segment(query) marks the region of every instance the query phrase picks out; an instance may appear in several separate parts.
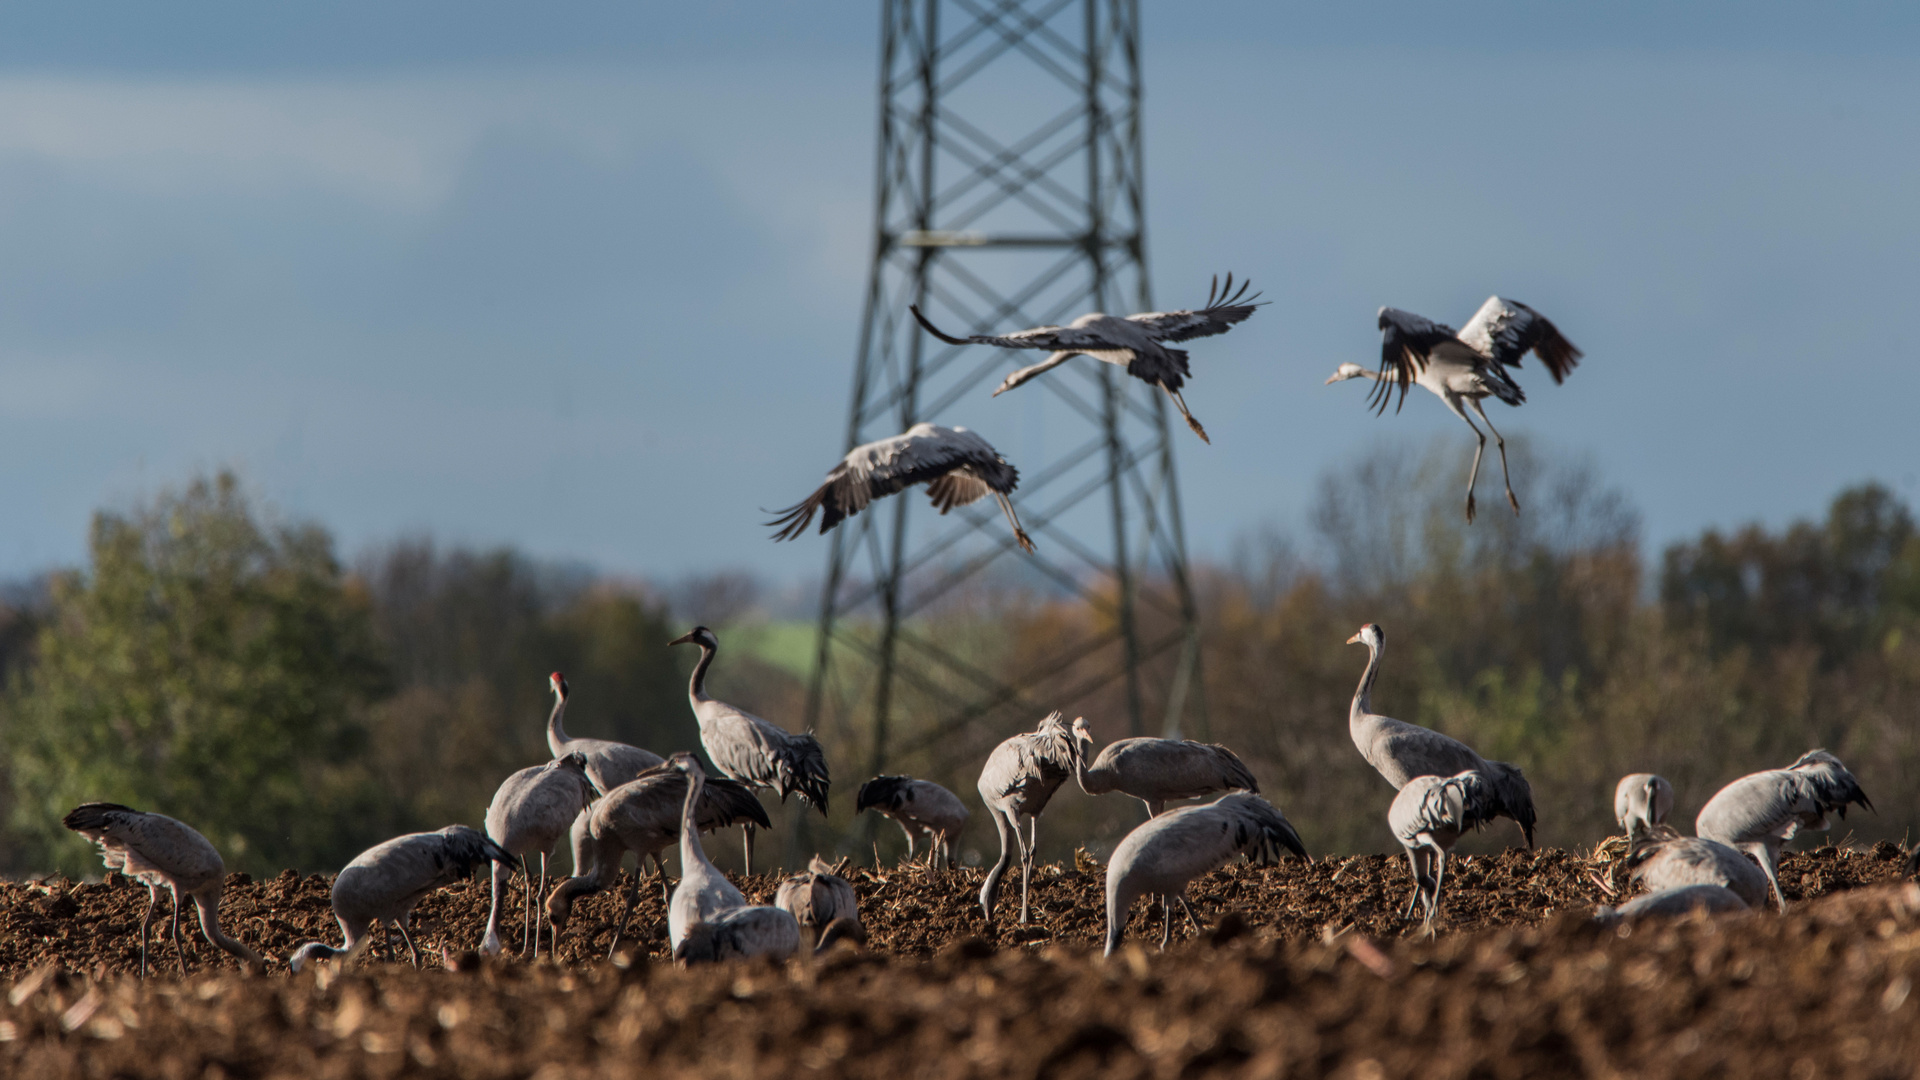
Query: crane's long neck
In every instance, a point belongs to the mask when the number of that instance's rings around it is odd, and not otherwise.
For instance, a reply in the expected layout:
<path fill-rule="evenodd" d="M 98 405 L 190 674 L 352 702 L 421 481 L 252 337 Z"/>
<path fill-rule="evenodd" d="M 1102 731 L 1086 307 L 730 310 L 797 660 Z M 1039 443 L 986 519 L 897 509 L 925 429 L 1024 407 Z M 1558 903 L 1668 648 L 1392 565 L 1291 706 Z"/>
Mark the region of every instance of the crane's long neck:
<path fill-rule="evenodd" d="M 696 812 L 705 784 L 704 773 L 688 772 L 688 790 L 681 818 L 680 846 L 683 869 L 698 865 L 710 872 L 716 872 L 705 852 L 699 836 L 696 819 Z"/>
<path fill-rule="evenodd" d="M 692 701 L 696 703 L 711 701 L 705 690 L 705 681 L 708 670 L 717 652 L 715 648 L 702 642 L 700 646 L 702 650 L 702 655 L 691 675 L 689 694 Z"/>
<path fill-rule="evenodd" d="M 567 703 L 567 696 L 556 689 L 556 700 L 549 717 L 547 728 L 547 734 L 550 750 L 555 756 L 562 755 L 565 746 L 571 741 L 563 726 L 563 716 Z"/>
<path fill-rule="evenodd" d="M 1350 712 L 1350 724 L 1357 724 L 1363 717 L 1372 713 L 1370 698 L 1371 691 L 1379 669 L 1384 646 L 1377 646 L 1369 642 L 1369 662 L 1362 676 L 1353 699 Z"/>
<path fill-rule="evenodd" d="M 1072 754 L 1074 776 L 1079 786 L 1086 794 L 1097 795 L 1109 792 L 1113 789 L 1113 777 L 1105 770 L 1089 771 L 1086 767 L 1086 759 L 1091 750 L 1091 740 L 1076 738 Z"/>
<path fill-rule="evenodd" d="M 260 954 L 243 943 L 226 935 L 219 924 L 218 913 L 218 890 L 209 896 L 195 895 L 195 902 L 203 932 L 211 943 L 237 957 L 257 969 L 264 969 L 264 961 Z"/>

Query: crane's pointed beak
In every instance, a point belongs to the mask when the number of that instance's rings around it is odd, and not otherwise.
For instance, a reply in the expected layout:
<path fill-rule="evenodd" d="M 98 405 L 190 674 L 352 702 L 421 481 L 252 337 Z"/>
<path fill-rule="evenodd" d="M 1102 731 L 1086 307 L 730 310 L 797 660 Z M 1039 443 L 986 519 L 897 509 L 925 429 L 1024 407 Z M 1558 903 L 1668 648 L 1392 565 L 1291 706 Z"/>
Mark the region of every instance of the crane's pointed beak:
<path fill-rule="evenodd" d="M 668 643 L 668 647 L 695 642 L 695 637 L 694 633 L 690 632 L 689 633 L 673 640 Z"/>
<path fill-rule="evenodd" d="M 1345 641 L 1346 644 L 1362 643 L 1362 637 L 1357 633 Z"/>
<path fill-rule="evenodd" d="M 1328 377 L 1322 385 L 1329 385 L 1342 380 L 1342 375 L 1337 372 L 1336 373 Z"/>

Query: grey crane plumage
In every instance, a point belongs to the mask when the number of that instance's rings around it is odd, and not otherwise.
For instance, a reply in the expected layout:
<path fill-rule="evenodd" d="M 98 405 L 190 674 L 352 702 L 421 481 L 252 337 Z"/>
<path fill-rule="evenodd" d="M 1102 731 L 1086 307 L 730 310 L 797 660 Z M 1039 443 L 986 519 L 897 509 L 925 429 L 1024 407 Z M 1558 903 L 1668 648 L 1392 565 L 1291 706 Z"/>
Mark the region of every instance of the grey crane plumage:
<path fill-rule="evenodd" d="M 788 877 L 777 889 L 774 906 L 792 914 L 805 936 L 818 940 L 823 936 L 826 928 L 837 921 L 859 922 L 858 900 L 851 883 L 834 872 L 834 868 L 816 854 L 810 861 L 808 870 Z"/>
<path fill-rule="evenodd" d="M 1383 336 L 1379 370 L 1370 371 L 1357 364 L 1342 363 L 1326 383 L 1366 376 L 1376 382 L 1368 403 L 1383 413 L 1395 387 L 1400 391 L 1399 407 L 1403 405 L 1408 386 L 1414 382 L 1432 392 L 1474 431 L 1477 441 L 1467 492 L 1466 515 L 1470 523 L 1475 515 L 1474 487 L 1486 439 L 1461 406 L 1469 406 L 1494 435 L 1500 452 L 1507 498 L 1517 516 L 1520 510 L 1509 479 L 1503 437 L 1494 429 L 1480 402 L 1491 395 L 1513 407 L 1523 404 L 1526 396 L 1507 369 L 1519 367 L 1528 351 L 1537 355 L 1559 385 L 1584 355 L 1549 321 L 1525 304 L 1492 295 L 1460 332 L 1415 314 L 1382 306 L 1377 321 Z"/>
<path fill-rule="evenodd" d="M 585 754 L 575 751 L 542 765 L 521 769 L 510 775 L 497 790 L 487 810 L 485 821 L 487 836 L 520 861 L 526 898 L 523 929 L 526 955 L 537 956 L 540 929 L 536 898 L 544 895 L 547 877 L 547 856 L 593 799 L 596 792 L 587 776 Z M 499 918 L 510 869 L 494 862 L 491 866 L 491 903 L 481 951 L 490 955 L 500 953 Z M 536 852 L 540 860 L 539 884 L 536 888 L 528 857 Z"/>
<path fill-rule="evenodd" d="M 992 921 L 1000 884 L 1017 848 L 1021 864 L 1022 888 L 1020 923 L 1029 921 L 1029 888 L 1037 838 L 1037 820 L 1058 788 L 1071 776 L 1076 755 L 1072 734 L 1057 710 L 1042 720 L 1035 731 L 1015 735 L 1001 742 L 990 754 L 976 785 L 998 834 L 1001 847 L 999 858 L 989 871 L 979 896 L 985 918 Z M 1024 817 L 1029 821 L 1028 835 L 1022 836 L 1019 820 Z"/>
<path fill-rule="evenodd" d="M 1256 794 L 1235 792 L 1208 804 L 1182 807 L 1151 818 L 1124 837 L 1108 862 L 1105 885 L 1107 922 L 1106 954 L 1110 956 L 1121 940 L 1132 904 L 1143 896 L 1177 896 L 1184 900 L 1187 883 L 1222 866 L 1239 854 L 1259 863 L 1276 862 L 1282 849 L 1304 859 L 1308 855 L 1297 834 L 1280 810 Z M 1162 943 L 1163 949 L 1171 935 L 1171 915 L 1162 905 L 1166 914 Z"/>
<path fill-rule="evenodd" d="M 941 331 L 915 306 L 910 309 L 923 328 L 941 341 L 954 345 L 979 344 L 1011 349 L 1040 349 L 1052 353 L 1045 361 L 1013 372 L 994 392 L 995 397 L 1081 354 L 1124 368 L 1129 374 L 1165 391 L 1196 435 L 1210 443 L 1206 431 L 1188 409 L 1180 390 L 1191 375 L 1188 352 L 1165 344 L 1224 333 L 1256 312 L 1258 293 L 1248 296 L 1246 281 L 1235 294 L 1232 274 L 1222 288 L 1216 276 L 1207 301 L 1200 309 L 1139 313 L 1124 318 L 1095 312 L 1080 316 L 1065 327 L 1047 325 L 1006 335 L 971 335 L 959 338 Z"/>
<path fill-rule="evenodd" d="M 1823 831 L 1831 827 L 1827 815 L 1835 811 L 1844 819 L 1847 806 L 1854 803 L 1873 808 L 1854 775 L 1831 753 L 1817 748 L 1806 753 L 1787 768 L 1759 772 L 1733 781 L 1713 796 L 1696 817 L 1696 833 L 1754 855 L 1771 884 L 1780 911 L 1786 910 L 1777 875 L 1778 854 L 1784 844 L 1804 829 Z"/>
<path fill-rule="evenodd" d="M 705 770 L 691 754 L 680 752 L 669 759 L 671 766 L 687 776 L 688 786 L 682 805 L 682 815 L 679 839 L 683 875 L 670 896 L 668 906 L 669 941 L 676 952 L 691 929 L 724 911 L 747 906 L 746 897 L 711 862 L 704 851 L 697 822 L 698 809 L 707 780 Z"/>
<path fill-rule="evenodd" d="M 1090 796 L 1118 791 L 1143 801 L 1150 817 L 1160 815 L 1168 801 L 1196 798 L 1232 790 L 1259 793 L 1258 784 L 1243 761 L 1226 746 L 1186 740 L 1140 737 L 1116 740 L 1093 755 L 1093 739 L 1084 718 L 1076 718 L 1071 727 L 1075 741 L 1074 773 L 1080 788 Z"/>
<path fill-rule="evenodd" d="M 1536 817 L 1531 788 L 1520 768 L 1509 763 L 1489 761 L 1459 741 L 1435 731 L 1373 713 L 1369 697 L 1384 654 L 1384 632 L 1378 625 L 1367 623 L 1346 643 L 1363 643 L 1369 648 L 1369 661 L 1350 706 L 1350 735 L 1363 756 L 1397 791 L 1418 776 L 1451 776 L 1467 769 L 1478 769 L 1498 799 L 1497 815 L 1513 819 L 1522 829 L 1529 848 L 1533 848 Z"/>
<path fill-rule="evenodd" d="M 778 528 L 774 540 L 793 540 L 803 534 L 817 512 L 821 515 L 820 534 L 824 534 L 845 519 L 860 513 L 875 499 L 890 495 L 925 481 L 932 504 L 942 515 L 992 494 L 1012 528 L 1016 542 L 1026 551 L 1033 551 L 1032 541 L 1021 525 L 1008 496 L 1017 488 L 1019 473 L 982 437 L 964 427 L 950 428 L 922 422 L 902 434 L 855 447 L 826 475 L 825 482 L 803 501 L 778 512 L 768 526 Z"/>
<path fill-rule="evenodd" d="M 1674 799 L 1672 785 L 1662 777 L 1649 773 L 1636 773 L 1623 777 L 1617 785 L 1614 802 L 1615 818 L 1630 840 L 1650 835 L 1654 826 L 1661 824 L 1671 811 Z"/>
<path fill-rule="evenodd" d="M 312 960 L 356 953 L 370 941 L 369 930 L 381 923 L 398 930 L 415 968 L 419 966 L 419 955 L 408 929 L 411 912 L 430 891 L 470 877 L 475 868 L 488 860 L 513 867 L 514 857 L 489 837 L 464 825 L 452 825 L 437 831 L 408 834 L 385 841 L 361 853 L 336 875 L 331 892 L 332 908 L 345 940 L 338 948 L 317 941 L 305 943 L 290 956 L 289 965 L 296 973 Z"/>
<path fill-rule="evenodd" d="M 880 775 L 861 785 L 856 797 L 856 811 L 874 810 L 894 820 L 906 834 L 909 863 L 914 857 L 916 832 L 923 831 L 927 834 L 929 866 L 943 862 L 952 867 L 951 843 L 961 832 L 970 816 L 966 806 L 953 792 L 934 782 L 901 775 Z"/>
<path fill-rule="evenodd" d="M 791 913 L 776 907 L 764 906 L 746 906 L 726 910 L 691 927 L 689 932 L 673 949 L 673 959 L 688 966 L 765 956 L 781 961 L 790 957 L 801 948 L 800 927 Z"/>
<path fill-rule="evenodd" d="M 690 777 L 671 764 L 663 764 L 616 788 L 595 802 L 590 813 L 587 873 L 564 880 L 547 898 L 546 909 L 557 938 L 569 922 L 574 901 L 611 886 L 628 851 L 637 854 L 635 871 L 607 954 L 613 956 L 638 897 L 641 867 L 651 858 L 661 882 L 664 900 L 671 903 L 671 891 L 667 889 L 662 854 L 679 839 Z M 721 777 L 705 777 L 694 817 L 700 833 L 749 822 L 768 827 L 771 822 L 758 798 L 745 786 Z"/>
<path fill-rule="evenodd" d="M 186 959 L 178 928 L 182 894 L 193 900 L 205 939 L 257 970 L 264 965 L 260 953 L 225 934 L 219 923 L 218 904 L 224 886 L 225 866 L 218 851 L 198 830 L 164 814 L 142 812 L 116 803 L 95 802 L 80 805 L 64 816 L 61 824 L 96 844 L 106 869 L 119 871 L 149 887 L 149 902 L 140 925 L 140 974 L 143 979 L 148 971 L 149 928 L 161 885 L 167 887 L 172 900 L 171 934 L 182 968 L 186 972 Z"/>
<path fill-rule="evenodd" d="M 581 753 L 586 763 L 586 774 L 597 793 L 605 793 L 664 763 L 664 758 L 650 751 L 617 741 L 569 736 L 563 725 L 563 716 L 570 699 L 570 687 L 562 672 L 552 672 L 549 677 L 549 686 L 556 699 L 547 724 L 547 741 L 551 753 L 556 760 L 572 753 Z M 583 810 L 575 819 L 570 828 L 570 848 L 573 858 L 573 874 L 577 876 L 587 872 L 586 859 L 587 813 Z"/>
<path fill-rule="evenodd" d="M 1757 864 L 1735 848 L 1711 839 L 1681 836 L 1669 826 L 1661 825 L 1650 830 L 1646 837 L 1634 841 L 1634 847 L 1626 861 L 1630 880 L 1638 882 L 1651 892 L 1662 892 L 1697 885 L 1712 885 L 1729 889 L 1747 906 L 1757 908 L 1766 904 L 1770 880 Z"/>
<path fill-rule="evenodd" d="M 1469 768 L 1451 776 L 1418 776 L 1402 787 L 1389 808 L 1388 819 L 1392 832 L 1406 851 L 1416 887 L 1402 918 L 1410 918 L 1417 904 L 1425 903 L 1424 929 L 1431 934 L 1439 912 L 1446 857 L 1461 835 L 1493 819 L 1503 808 L 1497 792 L 1479 769 Z"/>
<path fill-rule="evenodd" d="M 695 644 L 703 651 L 690 679 L 689 697 L 699 727 L 702 746 L 717 769 L 727 777 L 754 789 L 771 788 L 783 800 L 795 793 L 826 816 L 830 777 L 822 746 L 811 732 L 796 734 L 741 709 L 708 696 L 705 690 L 705 678 L 718 650 L 717 636 L 701 625 L 668 645 Z M 754 824 L 744 825 L 745 871 L 751 873 Z"/>
<path fill-rule="evenodd" d="M 1727 887 L 1713 884 L 1697 884 L 1666 889 L 1637 897 L 1615 909 L 1604 904 L 1595 909 L 1595 921 L 1608 925 L 1645 918 L 1669 918 L 1685 916 L 1695 911 L 1703 911 L 1713 914 L 1746 911 L 1751 907 Z"/>

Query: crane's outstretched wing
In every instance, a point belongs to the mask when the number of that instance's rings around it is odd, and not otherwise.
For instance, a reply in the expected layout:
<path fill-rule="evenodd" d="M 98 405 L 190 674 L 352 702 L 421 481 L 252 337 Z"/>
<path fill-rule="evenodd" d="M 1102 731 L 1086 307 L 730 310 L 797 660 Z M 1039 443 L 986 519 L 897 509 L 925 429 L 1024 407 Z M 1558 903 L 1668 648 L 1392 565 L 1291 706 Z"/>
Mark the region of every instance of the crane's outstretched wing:
<path fill-rule="evenodd" d="M 767 525 L 779 528 L 775 540 L 798 538 L 817 511 L 822 513 L 821 534 L 864 509 L 874 500 L 920 482 L 934 482 L 933 501 L 942 512 L 971 502 L 990 492 L 1011 493 L 1019 475 L 983 438 L 968 430 L 921 424 L 902 435 L 857 447 L 827 475 L 825 482 L 803 501 L 781 511 Z"/>
<path fill-rule="evenodd" d="M 1557 385 L 1562 383 L 1584 354 L 1565 338 L 1549 320 L 1523 303 L 1491 296 L 1458 335 L 1460 340 L 1505 367 L 1519 367 L 1527 351 L 1533 351 L 1548 369 Z"/>
<path fill-rule="evenodd" d="M 1222 288 L 1218 276 L 1214 278 L 1206 304 L 1200 309 L 1133 314 L 1127 317 L 1129 321 L 1140 324 L 1154 340 L 1175 342 L 1223 333 L 1252 315 L 1261 303 L 1254 303 L 1260 294 L 1246 295 L 1250 283 L 1242 281 L 1238 294 L 1234 293 L 1234 281 L 1231 272 Z"/>
<path fill-rule="evenodd" d="M 1382 332 L 1382 355 L 1378 378 L 1369 396 L 1369 405 L 1382 414 L 1394 388 L 1398 387 L 1400 395 L 1396 411 L 1403 405 L 1407 389 L 1424 367 L 1431 351 L 1443 342 L 1457 339 L 1451 328 L 1410 312 L 1383 306 L 1378 312 L 1378 327 Z"/>
<path fill-rule="evenodd" d="M 1005 335 L 973 335 L 958 337 L 947 334 L 933 325 L 915 305 L 910 310 L 923 327 L 935 337 L 951 345 L 977 344 L 1011 348 L 1074 352 L 1112 351 L 1126 347 L 1087 330 L 1056 326 L 1042 326 Z"/>

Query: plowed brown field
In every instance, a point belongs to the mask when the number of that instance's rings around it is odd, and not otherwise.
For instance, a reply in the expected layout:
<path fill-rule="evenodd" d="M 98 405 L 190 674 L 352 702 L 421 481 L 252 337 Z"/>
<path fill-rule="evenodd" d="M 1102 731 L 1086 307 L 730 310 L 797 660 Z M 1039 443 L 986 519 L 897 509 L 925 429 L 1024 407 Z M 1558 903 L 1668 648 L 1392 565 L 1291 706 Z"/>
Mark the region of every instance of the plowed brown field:
<path fill-rule="evenodd" d="M 1100 869 L 1045 868 L 1034 883 L 1034 923 L 1017 927 L 1017 879 L 994 927 L 974 907 L 980 872 L 851 871 L 870 933 L 869 950 L 795 962 L 685 971 L 664 965 L 664 916 L 657 884 L 647 881 L 618 961 L 605 963 L 617 895 L 585 900 L 561 946 L 562 964 L 489 961 L 441 971 L 441 947 L 456 956 L 478 942 L 487 910 L 483 880 L 437 892 L 416 910 L 415 936 L 432 969 L 393 967 L 384 951 L 355 968 L 287 976 L 282 959 L 304 939 L 336 941 L 324 877 L 231 878 L 221 908 L 230 932 L 275 957 L 269 974 L 251 977 L 202 942 L 190 950 L 194 974 L 182 980 L 171 944 L 154 947 L 155 978 L 133 978 L 145 889 L 130 883 L 0 885 L 0 1077 L 525 1076 L 1189 1076 L 1920 1076 L 1920 887 L 1899 885 L 1900 851 L 1886 843 L 1869 852 L 1827 849 L 1787 857 L 1781 876 L 1794 910 L 1602 931 L 1588 916 L 1619 882 L 1612 862 L 1556 850 L 1456 859 L 1448 878 L 1446 933 L 1421 942 L 1396 917 L 1411 884 L 1403 861 L 1376 855 L 1215 872 L 1189 891 L 1213 931 L 1157 953 L 1158 926 L 1137 909 L 1131 947 L 1110 962 L 1097 956 L 1104 923 Z M 750 898 L 770 898 L 777 878 L 741 881 Z"/>

